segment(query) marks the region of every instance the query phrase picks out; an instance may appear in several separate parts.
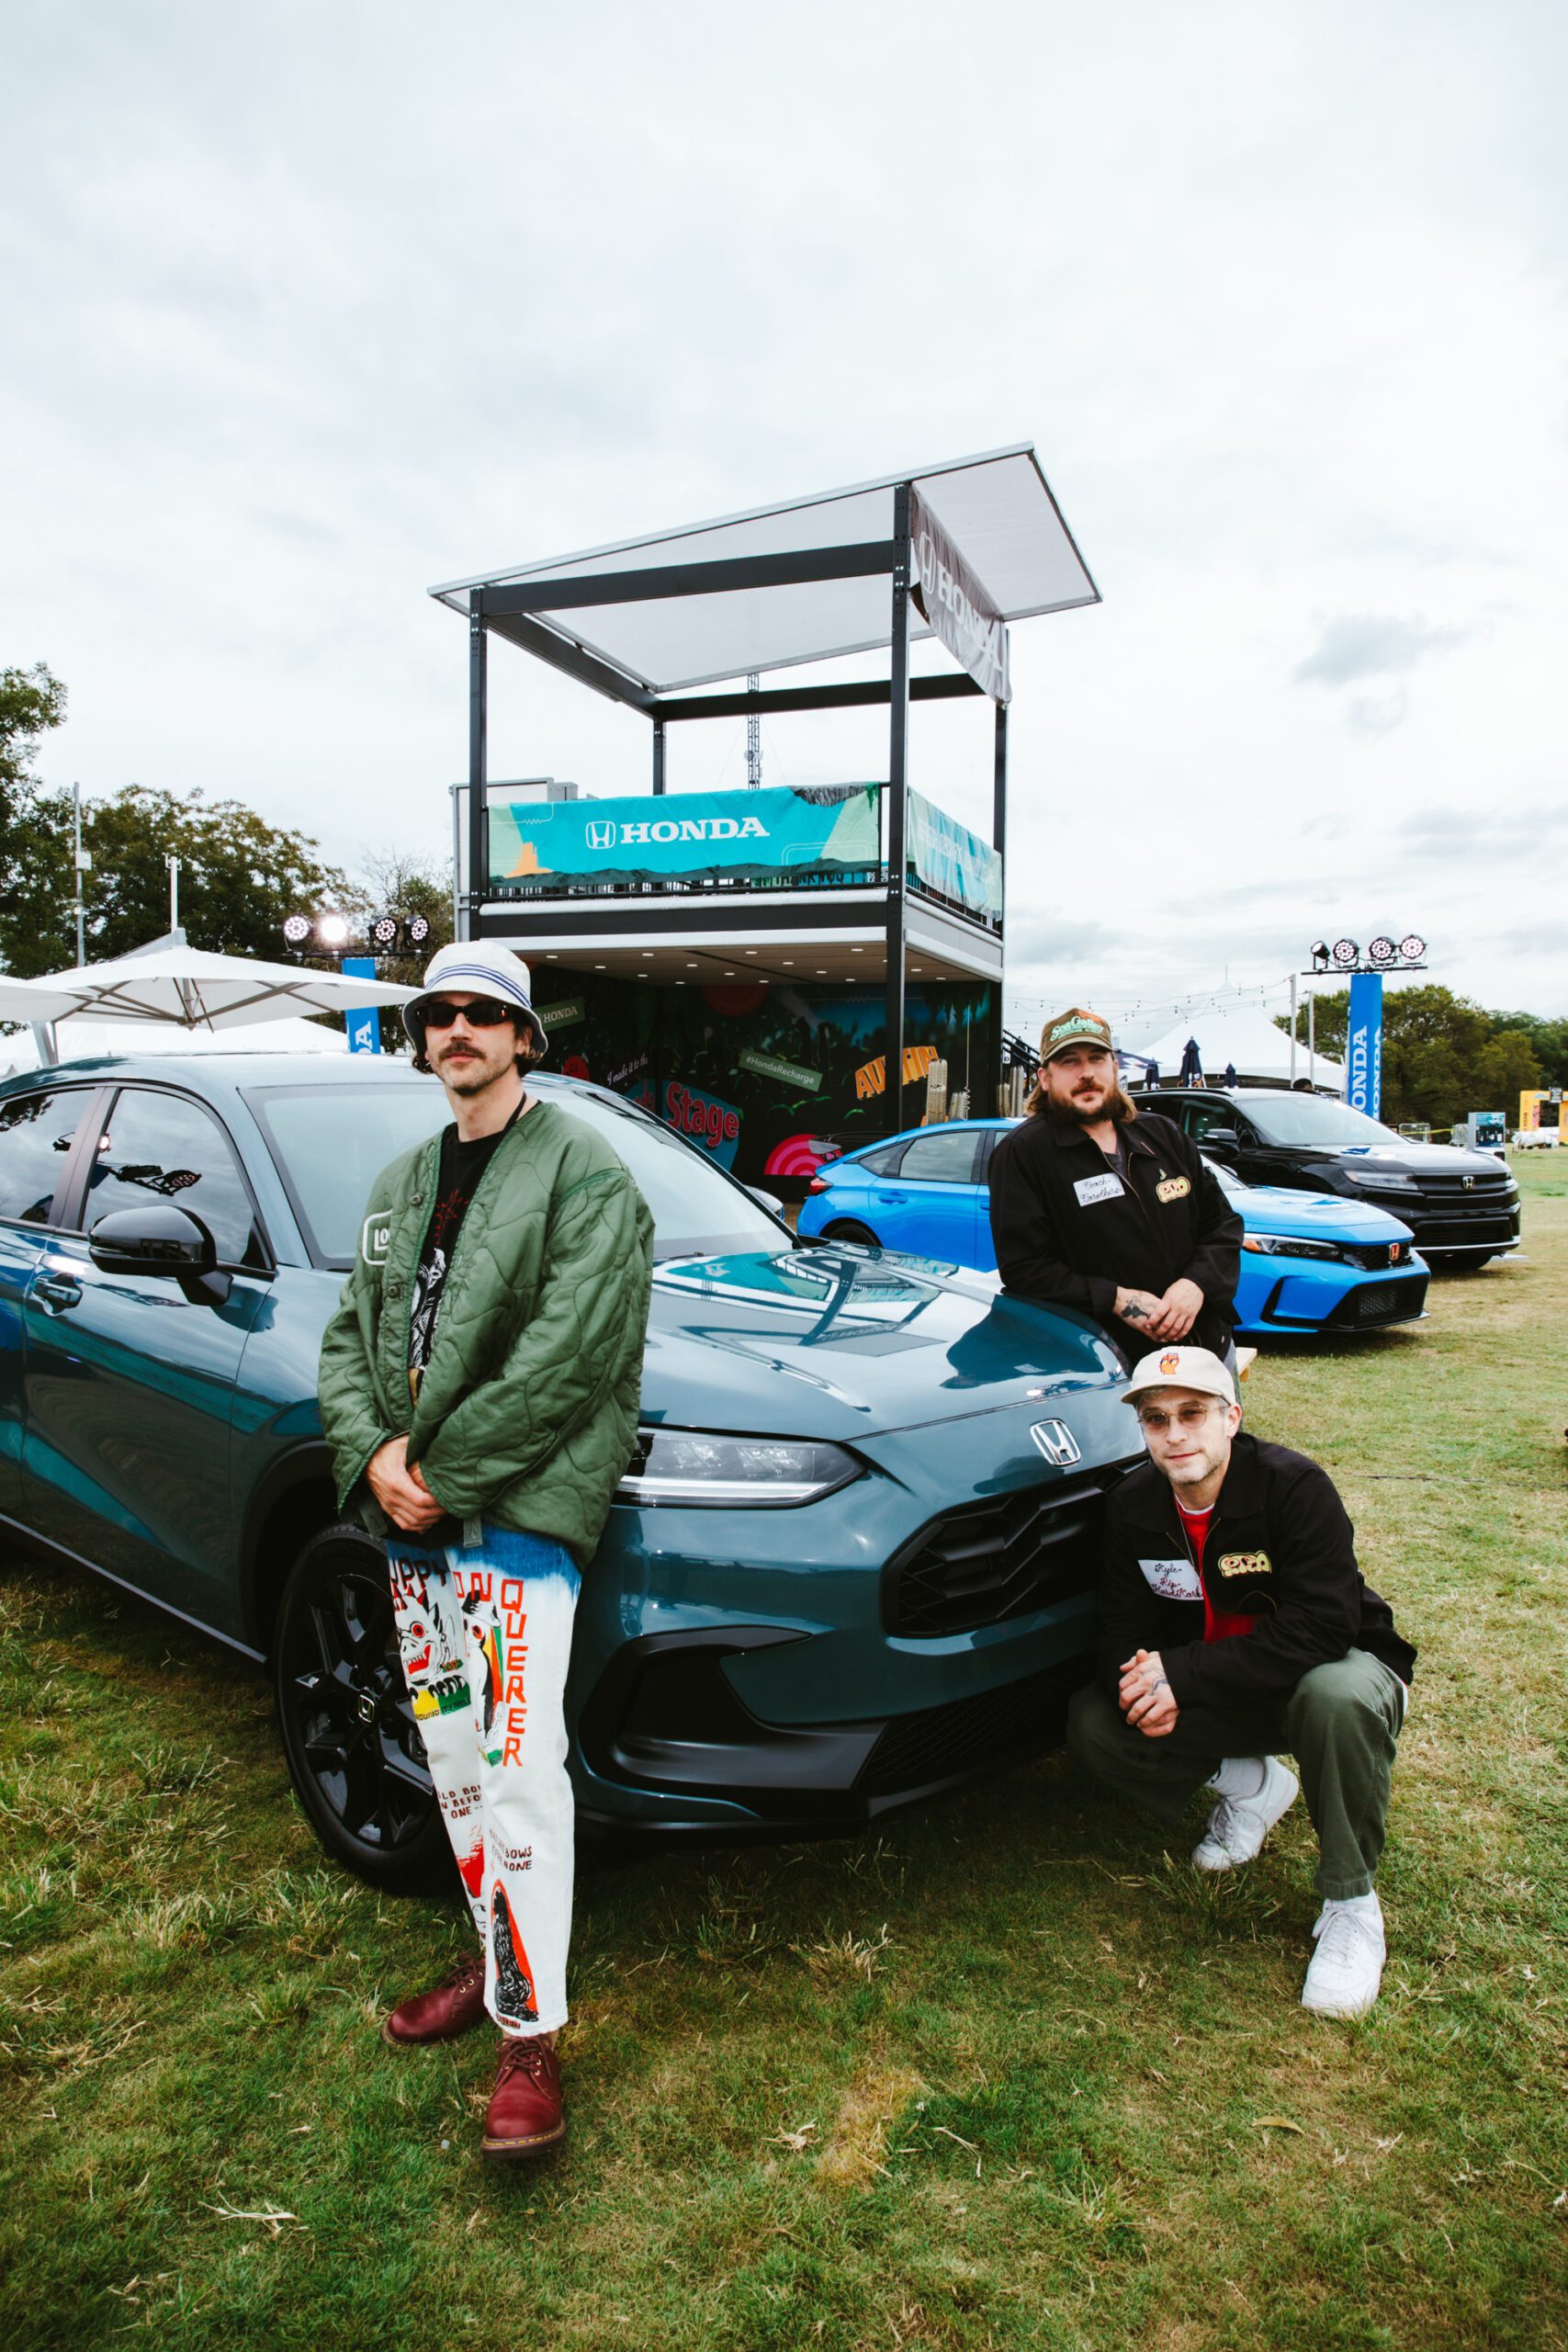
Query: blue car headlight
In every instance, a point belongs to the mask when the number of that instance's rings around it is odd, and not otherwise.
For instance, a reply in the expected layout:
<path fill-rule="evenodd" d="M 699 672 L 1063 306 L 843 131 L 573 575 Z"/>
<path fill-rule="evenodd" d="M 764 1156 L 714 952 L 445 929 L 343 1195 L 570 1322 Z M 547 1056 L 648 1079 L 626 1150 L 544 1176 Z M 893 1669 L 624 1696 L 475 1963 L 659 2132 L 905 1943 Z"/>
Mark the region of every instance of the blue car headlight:
<path fill-rule="evenodd" d="M 1242 1249 L 1258 1254 L 1344 1261 L 1346 1253 L 1336 1244 L 1296 1237 L 1248 1234 L 1244 1237 Z"/>
<path fill-rule="evenodd" d="M 783 1508 L 812 1502 L 861 1476 L 863 1464 L 843 1448 L 822 1441 L 795 1441 L 660 1429 L 640 1430 L 637 1453 L 615 1491 L 615 1501 L 644 1506 Z"/>

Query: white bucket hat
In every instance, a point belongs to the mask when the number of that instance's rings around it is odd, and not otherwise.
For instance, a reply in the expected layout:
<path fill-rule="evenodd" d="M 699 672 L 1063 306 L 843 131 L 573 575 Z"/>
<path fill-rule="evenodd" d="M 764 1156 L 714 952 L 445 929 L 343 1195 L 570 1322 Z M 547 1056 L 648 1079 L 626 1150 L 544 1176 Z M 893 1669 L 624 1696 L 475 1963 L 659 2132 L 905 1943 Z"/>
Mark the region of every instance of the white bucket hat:
<path fill-rule="evenodd" d="M 544 1026 L 532 1003 L 530 970 L 519 957 L 504 947 L 484 942 L 461 942 L 444 946 L 433 957 L 424 973 L 420 995 L 404 1006 L 402 1015 L 405 1029 L 417 1052 L 424 1049 L 424 1026 L 420 1012 L 425 998 L 451 989 L 476 995 L 488 995 L 516 1008 L 531 1026 L 541 1056 L 548 1046 Z"/>

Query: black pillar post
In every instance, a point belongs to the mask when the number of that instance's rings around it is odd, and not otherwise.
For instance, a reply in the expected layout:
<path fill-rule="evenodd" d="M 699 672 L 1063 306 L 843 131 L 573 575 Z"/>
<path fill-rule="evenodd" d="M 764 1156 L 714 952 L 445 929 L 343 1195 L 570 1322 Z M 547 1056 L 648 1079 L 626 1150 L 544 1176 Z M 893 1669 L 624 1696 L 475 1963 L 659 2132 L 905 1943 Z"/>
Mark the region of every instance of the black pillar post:
<path fill-rule="evenodd" d="M 469 689 L 468 889 L 465 898 L 464 939 L 474 939 L 479 933 L 479 913 L 488 881 L 488 832 L 486 801 L 488 697 L 487 643 L 482 591 L 473 590 L 469 601 Z"/>
<path fill-rule="evenodd" d="M 660 719 L 653 721 L 652 790 L 655 796 L 663 796 L 666 789 L 666 729 L 664 722 Z"/>
<path fill-rule="evenodd" d="M 1008 705 L 998 701 L 995 713 L 993 845 L 1001 862 L 1000 882 L 1003 900 L 1001 934 L 1005 974 L 1005 922 L 1008 752 Z M 983 1114 L 988 1116 L 998 1103 L 1002 1077 L 1004 996 L 1002 984 L 994 984 L 991 989 L 990 1097 Z"/>
<path fill-rule="evenodd" d="M 885 1025 L 886 1035 L 885 1131 L 890 1135 L 901 1129 L 906 987 L 905 927 L 908 693 L 910 526 L 910 491 L 902 484 L 895 492 L 892 600 L 889 768 L 887 793 L 887 892 L 886 931 Z"/>

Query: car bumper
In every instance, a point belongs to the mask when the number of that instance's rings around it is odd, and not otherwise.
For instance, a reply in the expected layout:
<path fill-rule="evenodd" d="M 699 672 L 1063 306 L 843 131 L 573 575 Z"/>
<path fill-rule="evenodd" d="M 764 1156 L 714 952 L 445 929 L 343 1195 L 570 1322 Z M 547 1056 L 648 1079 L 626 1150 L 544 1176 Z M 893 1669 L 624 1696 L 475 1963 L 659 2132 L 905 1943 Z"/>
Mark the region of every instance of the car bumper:
<path fill-rule="evenodd" d="M 862 1442 L 867 1475 L 815 1504 L 790 1510 L 616 1508 L 582 1593 L 569 1705 L 580 1819 L 596 1829 L 718 1843 L 852 1831 L 893 1809 L 1053 1745 L 1088 1655 L 1098 1548 L 1098 1496 L 1134 1451 L 1119 1385 L 1090 1396 L 1059 1396 Z M 1030 1424 L 1047 1415 L 1067 1420 L 1086 1459 L 1066 1472 L 1049 1466 L 1029 1439 Z"/>
<path fill-rule="evenodd" d="M 1416 1319 L 1424 1314 L 1429 1273 L 1418 1258 L 1410 1266 L 1386 1270 L 1356 1268 L 1309 1261 L 1273 1261 L 1257 1296 L 1247 1298 L 1236 1329 L 1246 1337 L 1334 1331 L 1373 1330 Z M 1289 1272 L 1280 1272 L 1281 1263 L 1290 1265 Z"/>

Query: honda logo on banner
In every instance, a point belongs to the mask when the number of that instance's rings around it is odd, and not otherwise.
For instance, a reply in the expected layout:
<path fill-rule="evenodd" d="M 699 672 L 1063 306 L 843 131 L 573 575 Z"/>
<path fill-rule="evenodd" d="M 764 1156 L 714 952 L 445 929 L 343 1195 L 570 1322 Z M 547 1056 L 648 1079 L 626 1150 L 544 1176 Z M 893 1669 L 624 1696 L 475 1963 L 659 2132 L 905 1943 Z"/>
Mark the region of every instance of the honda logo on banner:
<path fill-rule="evenodd" d="M 1350 981 L 1346 1062 L 1346 1100 L 1349 1106 L 1375 1119 L 1381 1117 L 1383 979 L 1380 972 L 1354 974 Z"/>
<path fill-rule="evenodd" d="M 1070 1466 L 1081 1459 L 1080 1448 L 1065 1422 L 1053 1419 L 1032 1425 L 1030 1433 L 1032 1441 L 1045 1459 L 1056 1466 Z"/>
<path fill-rule="evenodd" d="M 586 826 L 586 842 L 589 848 L 595 851 L 607 851 L 616 846 L 617 828 L 614 820 L 591 822 Z"/>

